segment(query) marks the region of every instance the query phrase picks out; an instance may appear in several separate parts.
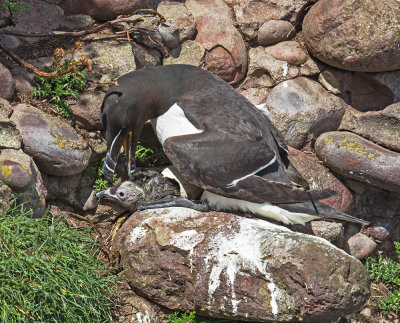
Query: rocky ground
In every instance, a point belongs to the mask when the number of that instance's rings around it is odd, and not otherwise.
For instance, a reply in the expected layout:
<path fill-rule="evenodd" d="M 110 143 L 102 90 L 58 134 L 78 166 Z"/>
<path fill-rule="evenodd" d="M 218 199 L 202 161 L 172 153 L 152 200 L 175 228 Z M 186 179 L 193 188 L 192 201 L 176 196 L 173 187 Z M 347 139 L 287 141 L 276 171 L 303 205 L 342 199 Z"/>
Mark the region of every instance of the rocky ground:
<path fill-rule="evenodd" d="M 290 148 L 291 161 L 310 185 L 336 192 L 322 203 L 371 222 L 366 228 L 355 224 L 314 221 L 306 226 L 294 226 L 287 228 L 256 219 L 224 213 L 202 213 L 184 209 L 138 212 L 130 218 L 122 208 L 98 203 L 94 196 L 94 179 L 88 170 L 90 164 L 101 160 L 107 146 L 100 135 L 100 107 L 107 85 L 89 82 L 79 100 L 70 100 L 72 115 L 70 120 L 63 119 L 55 106 L 32 96 L 32 81 L 34 74 L 0 50 L 0 204 L 6 205 L 9 197 L 14 194 L 40 217 L 48 206 L 56 213 L 85 216 L 102 232 L 104 244 L 117 254 L 137 295 L 126 298 L 124 309 L 119 315 L 119 321 L 158 322 L 168 310 L 195 311 L 203 315 L 231 320 L 262 322 L 297 320 L 320 321 L 334 320 L 368 322 L 385 321 L 371 309 L 371 300 L 364 306 L 369 296 L 369 284 L 366 272 L 359 260 L 379 254 L 393 256 L 393 241 L 400 241 L 400 9 L 397 0 L 377 1 L 250 0 L 114 1 L 37 0 L 24 2 L 27 11 L 0 11 L 0 45 L 40 70 L 53 62 L 53 53 L 56 48 L 71 49 L 79 38 L 83 45 L 65 58 L 78 60 L 83 54 L 94 63 L 88 79 L 109 82 L 130 71 L 151 66 L 183 63 L 200 66 L 217 74 L 255 104 L 264 104 L 264 110 L 284 136 Z M 88 29 L 120 15 L 130 15 L 140 8 L 154 8 L 165 20 L 149 12 L 145 16 L 135 15 L 133 27 L 125 22 L 117 22 L 89 35 L 63 37 L 45 34 L 56 31 L 76 31 Z M 158 147 L 149 127 L 141 138 L 143 144 Z M 33 37 L 34 32 L 48 37 Z"/>

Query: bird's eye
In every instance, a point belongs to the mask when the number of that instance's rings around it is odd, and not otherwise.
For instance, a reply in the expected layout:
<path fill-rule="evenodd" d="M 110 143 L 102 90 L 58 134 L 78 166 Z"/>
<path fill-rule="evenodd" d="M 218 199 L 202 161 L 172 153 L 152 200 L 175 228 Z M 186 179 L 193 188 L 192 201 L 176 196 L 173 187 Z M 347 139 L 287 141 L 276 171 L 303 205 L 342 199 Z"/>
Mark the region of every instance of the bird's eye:
<path fill-rule="evenodd" d="M 119 192 L 119 196 L 122 197 L 124 197 L 124 193 L 123 192 Z"/>

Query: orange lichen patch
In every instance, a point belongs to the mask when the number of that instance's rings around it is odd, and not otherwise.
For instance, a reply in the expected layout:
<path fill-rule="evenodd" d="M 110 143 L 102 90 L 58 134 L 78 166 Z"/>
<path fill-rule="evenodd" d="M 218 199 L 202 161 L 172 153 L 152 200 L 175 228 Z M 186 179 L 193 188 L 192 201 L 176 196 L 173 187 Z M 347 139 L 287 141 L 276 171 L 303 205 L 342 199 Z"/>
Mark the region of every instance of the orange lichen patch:
<path fill-rule="evenodd" d="M 32 175 L 32 171 L 24 164 L 21 164 L 21 167 L 26 170 L 29 174 L 30 175 Z"/>
<path fill-rule="evenodd" d="M 12 166 L 10 166 L 2 165 L 1 167 L 1 171 L 3 178 L 7 179 L 11 174 Z"/>
<path fill-rule="evenodd" d="M 62 141 L 58 138 L 56 136 L 56 140 L 57 142 L 59 147 L 63 149 L 69 149 L 69 147 Z"/>

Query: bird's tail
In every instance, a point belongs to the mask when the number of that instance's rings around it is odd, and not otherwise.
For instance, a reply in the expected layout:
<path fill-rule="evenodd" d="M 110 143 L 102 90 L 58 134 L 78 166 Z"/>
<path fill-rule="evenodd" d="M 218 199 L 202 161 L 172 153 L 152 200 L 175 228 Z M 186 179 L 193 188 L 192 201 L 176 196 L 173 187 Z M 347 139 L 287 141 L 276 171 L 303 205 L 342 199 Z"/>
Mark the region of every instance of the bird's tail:
<path fill-rule="evenodd" d="M 339 211 L 324 204 L 319 202 L 314 202 L 315 205 L 310 201 L 305 202 L 286 204 L 274 204 L 277 206 L 286 210 L 293 212 L 310 214 L 311 215 L 319 216 L 322 218 L 327 218 L 339 220 L 367 225 L 371 223 L 366 221 L 349 215 Z"/>

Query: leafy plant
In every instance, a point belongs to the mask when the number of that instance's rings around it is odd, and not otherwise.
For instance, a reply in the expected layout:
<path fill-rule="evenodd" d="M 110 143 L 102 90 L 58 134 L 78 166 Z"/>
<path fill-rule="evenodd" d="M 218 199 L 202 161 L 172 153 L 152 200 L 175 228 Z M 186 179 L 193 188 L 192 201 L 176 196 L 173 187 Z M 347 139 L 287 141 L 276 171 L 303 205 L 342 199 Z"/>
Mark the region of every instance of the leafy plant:
<path fill-rule="evenodd" d="M 162 148 L 158 148 L 154 150 L 150 148 L 145 147 L 138 143 L 136 152 L 135 157 L 136 160 L 140 163 L 148 166 L 153 164 L 157 161 L 161 162 L 163 164 L 168 160 L 163 151 Z"/>
<path fill-rule="evenodd" d="M 18 19 L 18 15 L 20 11 L 25 12 L 27 11 L 28 7 L 26 4 L 19 1 L 15 2 L 4 0 L 3 5 L 4 12 L 7 8 L 9 10 L 11 15 L 11 19 L 14 24 L 17 23 Z"/>
<path fill-rule="evenodd" d="M 377 259 L 367 257 L 365 265 L 370 275 L 371 279 L 377 283 L 381 282 L 385 285 L 388 291 L 387 295 L 377 297 L 376 307 L 381 310 L 384 315 L 388 315 L 394 312 L 399 314 L 400 310 L 400 242 L 394 242 L 397 255 L 397 261 L 387 258 L 383 258 L 380 254 Z"/>
<path fill-rule="evenodd" d="M 16 206 L 5 211 L 0 211 L 0 280 L 1 284 L 0 293 L 0 322 L 36 321 L 41 322 L 103 322 L 112 320 L 112 312 L 114 304 L 110 297 L 115 292 L 113 288 L 118 280 L 118 276 L 111 275 L 108 268 L 96 260 L 96 243 L 90 238 L 89 229 L 79 231 L 68 228 L 61 217 L 56 219 L 48 214 L 46 218 L 36 219 L 29 218 L 29 213 L 24 210 L 22 206 Z"/>
<path fill-rule="evenodd" d="M 184 313 L 174 312 L 173 314 L 169 315 L 167 319 L 169 323 L 196 323 L 196 314 L 193 310 L 193 312 L 188 313 L 190 314 Z"/>
<path fill-rule="evenodd" d="M 68 119 L 72 116 L 72 111 L 67 101 L 70 98 L 80 99 L 80 94 L 84 89 L 86 85 L 86 73 L 82 71 L 85 67 L 90 71 L 92 66 L 88 59 L 84 56 L 75 61 L 64 59 L 67 54 L 82 48 L 82 43 L 76 42 L 75 46 L 66 52 L 62 48 L 57 48 L 54 53 L 53 62 L 52 67 L 44 67 L 44 71 L 43 76 L 37 75 L 34 77 L 33 82 L 35 85 L 33 92 L 34 96 L 39 98 L 48 100 L 57 106 L 62 117 Z"/>
<path fill-rule="evenodd" d="M 97 192 L 107 189 L 109 185 L 108 181 L 103 178 L 103 165 L 105 158 L 104 158 L 100 161 L 94 162 L 90 164 L 86 170 L 91 177 L 95 179 L 95 181 L 93 187 Z M 114 182 L 117 178 L 117 174 L 114 174 Z"/>

